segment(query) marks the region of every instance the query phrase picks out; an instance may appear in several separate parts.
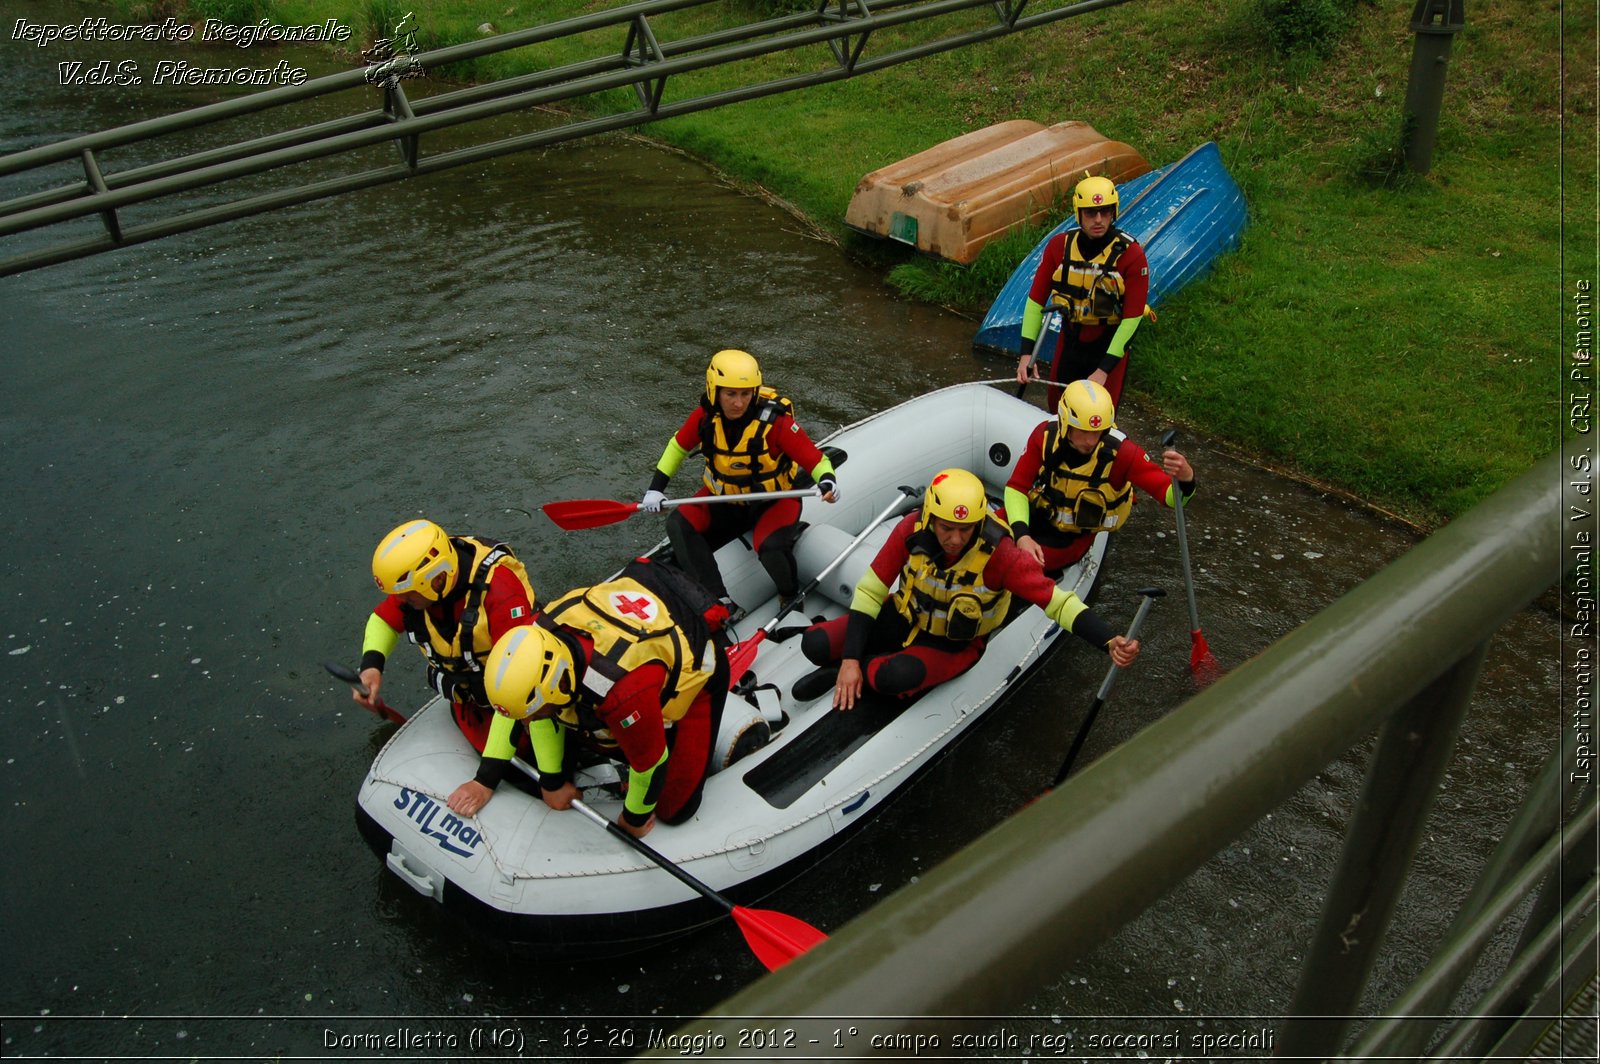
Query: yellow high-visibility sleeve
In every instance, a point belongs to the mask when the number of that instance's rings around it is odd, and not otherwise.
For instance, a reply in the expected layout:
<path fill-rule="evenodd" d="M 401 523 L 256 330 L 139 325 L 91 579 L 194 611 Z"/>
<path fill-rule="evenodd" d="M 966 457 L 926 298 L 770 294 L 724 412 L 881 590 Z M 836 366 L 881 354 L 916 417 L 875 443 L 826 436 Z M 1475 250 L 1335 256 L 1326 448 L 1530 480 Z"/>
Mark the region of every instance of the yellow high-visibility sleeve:
<path fill-rule="evenodd" d="M 669 441 L 656 468 L 669 478 L 674 476 L 689 453 L 689 452 L 679 445 L 674 435 Z"/>
<path fill-rule="evenodd" d="M 1070 631 L 1076 618 L 1088 608 L 1076 595 L 1057 586 L 1053 592 L 1051 600 L 1044 612 L 1063 629 Z"/>
<path fill-rule="evenodd" d="M 664 748 L 661 756 L 656 764 L 646 771 L 642 773 L 629 768 L 629 783 L 624 802 L 625 809 L 636 814 L 649 814 L 655 807 L 656 801 L 646 801 L 650 791 L 650 783 L 657 772 L 661 772 L 668 758 L 668 751 Z"/>
<path fill-rule="evenodd" d="M 1030 523 L 1030 514 L 1031 508 L 1028 496 L 1008 485 L 1003 492 L 1004 504 L 1008 523 L 1013 525 Z"/>
<path fill-rule="evenodd" d="M 890 590 L 870 567 L 857 583 L 850 608 L 873 618 L 878 616 L 884 601 L 887 597 Z"/>
<path fill-rule="evenodd" d="M 564 732 L 550 718 L 529 723 L 529 733 L 535 756 L 536 765 L 541 774 L 559 775 L 563 771 L 564 753 Z"/>
<path fill-rule="evenodd" d="M 369 615 L 365 630 L 363 644 L 363 655 L 375 651 L 387 658 L 392 652 L 399 639 L 400 634 L 378 615 L 374 613 Z"/>

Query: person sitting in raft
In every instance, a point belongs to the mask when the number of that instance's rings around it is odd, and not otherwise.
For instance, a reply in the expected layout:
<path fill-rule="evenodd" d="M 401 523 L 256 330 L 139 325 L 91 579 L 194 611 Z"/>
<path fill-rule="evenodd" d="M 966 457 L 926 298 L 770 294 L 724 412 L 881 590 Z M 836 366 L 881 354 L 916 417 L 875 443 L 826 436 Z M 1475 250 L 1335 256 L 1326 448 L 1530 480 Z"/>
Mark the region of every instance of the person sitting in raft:
<path fill-rule="evenodd" d="M 1046 410 L 1057 405 L 1063 384 L 1082 378 L 1105 387 L 1119 399 L 1126 371 L 1127 344 L 1147 314 L 1149 267 L 1145 252 L 1136 240 L 1114 225 L 1120 201 L 1114 182 L 1102 176 L 1087 176 L 1075 186 L 1073 198 L 1079 229 L 1056 234 L 1047 242 L 1030 287 L 1020 328 L 1021 351 L 1017 372 L 1019 384 L 1038 377 L 1038 360 L 1049 361 L 1051 382 L 1046 395 Z M 1046 306 L 1062 308 L 1062 326 L 1055 352 L 1036 350 Z"/>
<path fill-rule="evenodd" d="M 1119 666 L 1129 666 L 1138 655 L 1140 643 L 1115 633 L 1111 626 L 1073 594 L 1056 586 L 1043 572 L 1036 559 L 1013 543 L 1004 521 L 989 511 L 983 481 L 965 469 L 946 469 L 932 478 L 920 510 L 902 517 L 858 583 L 846 615 L 808 628 L 802 638 L 802 653 L 820 669 L 795 682 L 794 697 L 812 699 L 832 685 L 834 708 L 851 711 L 865 688 L 894 699 L 908 699 L 969 670 L 984 653 L 987 636 L 1004 621 L 1013 594 L 1042 608 L 1058 625 L 1108 653 Z M 898 580 L 889 609 L 883 608 Z"/>
<path fill-rule="evenodd" d="M 752 503 L 739 503 L 738 495 L 791 489 L 801 470 L 807 470 L 828 503 L 838 502 L 842 495 L 831 463 L 794 419 L 793 404 L 763 384 L 758 360 L 743 350 L 728 349 L 717 352 L 708 365 L 704 395 L 666 447 L 640 504 L 644 512 L 659 512 L 665 499 L 664 489 L 691 450 L 700 447 L 705 458 L 704 482 L 695 495 L 728 497 L 729 503 L 677 506 L 666 523 L 677 564 L 721 600 L 731 619 L 743 614 L 730 598 L 714 558 L 714 551 L 737 536 L 753 530 L 752 545 L 785 604 L 800 588 L 793 548 L 803 527 L 799 497 Z"/>
<path fill-rule="evenodd" d="M 581 732 L 586 740 L 618 750 L 629 770 L 620 828 L 642 838 L 659 819 L 668 824 L 683 823 L 698 810 L 729 685 L 729 668 L 724 645 L 711 632 L 691 596 L 705 593 L 670 567 L 641 560 L 630 564 L 616 580 L 572 591 L 549 603 L 537 624 L 512 630 L 498 641 L 487 659 L 485 685 L 494 710 L 507 720 L 527 722 L 544 801 L 551 809 L 566 810 L 580 794 L 570 772 L 566 733 Z"/>
<path fill-rule="evenodd" d="M 1005 511 L 1017 545 L 1038 560 L 1047 574 L 1057 575 L 1085 555 L 1097 532 L 1123 529 L 1134 503 L 1134 485 L 1169 508 L 1176 505 L 1178 490 L 1186 501 L 1196 489 L 1195 472 L 1185 456 L 1172 448 L 1164 451 L 1158 467 L 1144 449 L 1115 428 L 1115 406 L 1107 390 L 1088 381 L 1074 381 L 1063 390 L 1056 417 L 1035 426 L 1012 471 L 1004 492 Z"/>
<path fill-rule="evenodd" d="M 403 632 L 418 646 L 427 662 L 429 685 L 450 701 L 455 723 L 482 757 L 477 775 L 450 794 L 447 805 L 459 815 L 474 815 L 487 802 L 512 753 L 512 722 L 493 714 L 483 681 L 483 660 L 501 636 L 533 622 L 535 594 L 524 567 L 504 542 L 475 536 L 452 537 L 431 520 L 413 520 L 396 527 L 379 542 L 372 560 L 373 579 L 386 596 L 372 611 L 366 627 L 359 675 L 369 694 L 352 693 L 356 702 L 373 711 L 379 706 L 384 666 Z"/>

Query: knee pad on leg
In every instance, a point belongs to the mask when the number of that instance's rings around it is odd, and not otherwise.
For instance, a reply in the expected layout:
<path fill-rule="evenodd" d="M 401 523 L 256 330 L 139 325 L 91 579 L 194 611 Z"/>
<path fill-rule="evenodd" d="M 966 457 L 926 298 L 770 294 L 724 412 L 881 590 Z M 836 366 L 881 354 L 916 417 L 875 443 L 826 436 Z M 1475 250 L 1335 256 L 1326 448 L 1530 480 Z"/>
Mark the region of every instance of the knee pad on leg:
<path fill-rule="evenodd" d="M 903 653 L 893 655 L 879 661 L 869 674 L 868 682 L 875 691 L 890 697 L 904 697 L 919 690 L 926 680 L 927 672 L 925 664 L 915 656 Z"/>
<path fill-rule="evenodd" d="M 832 663 L 831 644 L 826 632 L 819 627 L 813 627 L 803 633 L 801 641 L 801 651 L 808 661 L 816 665 L 826 665 Z"/>

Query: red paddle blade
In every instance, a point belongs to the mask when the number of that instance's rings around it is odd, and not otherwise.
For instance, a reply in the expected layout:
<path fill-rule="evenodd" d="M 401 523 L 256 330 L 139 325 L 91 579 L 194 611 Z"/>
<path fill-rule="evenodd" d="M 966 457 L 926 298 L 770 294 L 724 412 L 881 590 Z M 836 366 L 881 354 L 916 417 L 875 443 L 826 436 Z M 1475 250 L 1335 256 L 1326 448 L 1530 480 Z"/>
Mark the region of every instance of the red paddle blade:
<path fill-rule="evenodd" d="M 1222 675 L 1223 669 L 1212 654 L 1202 631 L 1197 629 L 1191 632 L 1192 644 L 1190 663 L 1191 672 L 1202 685 L 1211 683 Z"/>
<path fill-rule="evenodd" d="M 620 522 L 639 512 L 640 504 L 601 499 L 554 501 L 542 505 L 541 510 L 559 527 L 565 530 L 578 530 L 599 527 Z"/>
<path fill-rule="evenodd" d="M 730 687 L 738 682 L 750 668 L 756 656 L 760 644 L 765 638 L 767 633 L 765 628 L 757 630 L 755 634 L 735 645 L 728 654 Z"/>
<path fill-rule="evenodd" d="M 769 971 L 775 970 L 827 939 L 827 935 L 813 926 L 792 916 L 776 911 L 751 909 L 735 905 L 731 912 L 753 953 Z"/>

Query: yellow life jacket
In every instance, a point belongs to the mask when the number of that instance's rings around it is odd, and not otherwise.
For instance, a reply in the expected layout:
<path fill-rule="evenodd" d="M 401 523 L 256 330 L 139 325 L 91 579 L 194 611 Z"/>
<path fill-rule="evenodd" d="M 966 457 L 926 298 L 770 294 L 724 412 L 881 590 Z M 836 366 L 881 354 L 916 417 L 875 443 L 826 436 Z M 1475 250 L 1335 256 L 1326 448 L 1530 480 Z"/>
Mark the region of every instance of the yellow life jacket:
<path fill-rule="evenodd" d="M 1058 421 L 1049 425 L 1043 435 L 1041 466 L 1029 498 L 1031 515 L 1042 519 L 1052 528 L 1063 533 L 1114 531 L 1124 526 L 1133 506 L 1133 487 L 1130 481 L 1117 490 L 1110 484 L 1110 473 L 1122 438 L 1114 429 L 1104 434 L 1093 453 L 1080 461 L 1068 443 Z"/>
<path fill-rule="evenodd" d="M 495 570 L 504 567 L 514 574 L 525 590 L 531 607 L 537 601 L 525 568 L 505 543 L 469 536 L 450 538 L 457 554 L 460 575 L 455 586 L 441 602 L 448 614 L 456 601 L 463 600 L 457 623 L 443 628 L 429 610 L 404 608 L 403 615 L 407 636 L 421 651 L 431 667 L 445 674 L 450 681 L 468 683 L 479 704 L 488 705 L 482 682 L 482 660 L 492 648 L 488 614 L 482 607 Z M 439 690 L 450 691 L 449 685 L 442 685 Z"/>
<path fill-rule="evenodd" d="M 1069 233 L 1066 242 L 1066 254 L 1054 273 L 1051 304 L 1070 307 L 1066 315 L 1072 322 L 1082 325 L 1113 325 L 1121 322 L 1125 280 L 1115 266 L 1132 241 L 1124 232 L 1114 228 L 1105 247 L 1091 259 L 1083 259 L 1078 248 L 1079 232 Z"/>
<path fill-rule="evenodd" d="M 1010 533 L 1007 524 L 989 512 L 972 543 L 951 568 L 943 567 L 944 553 L 931 529 L 921 528 L 907 538 L 909 557 L 903 568 L 892 603 L 911 628 L 907 646 L 920 634 L 967 642 L 997 629 L 1005 617 L 1011 600 L 1010 592 L 992 590 L 983 583 L 982 573 L 1001 540 Z"/>
<path fill-rule="evenodd" d="M 669 675 L 662 691 L 662 716 L 669 724 L 682 718 L 715 671 L 715 644 L 707 638 L 697 653 L 690 638 L 672 616 L 662 596 L 636 580 L 624 576 L 609 582 L 574 590 L 545 608 L 545 620 L 583 632 L 594 642 L 594 654 L 580 681 L 576 699 L 561 711 L 560 718 L 567 726 L 593 732 L 605 731 L 592 714 L 619 680 L 634 669 L 655 661 L 665 666 Z"/>
<path fill-rule="evenodd" d="M 790 489 L 799 471 L 798 464 L 785 455 L 769 453 L 768 436 L 775 421 L 784 414 L 793 415 L 794 409 L 791 400 L 779 396 L 773 388 L 763 386 L 758 391 L 739 437 L 731 440 L 726 436 L 727 422 L 714 404 L 702 422 L 701 445 L 705 460 L 704 484 L 713 494 L 732 495 Z"/>

